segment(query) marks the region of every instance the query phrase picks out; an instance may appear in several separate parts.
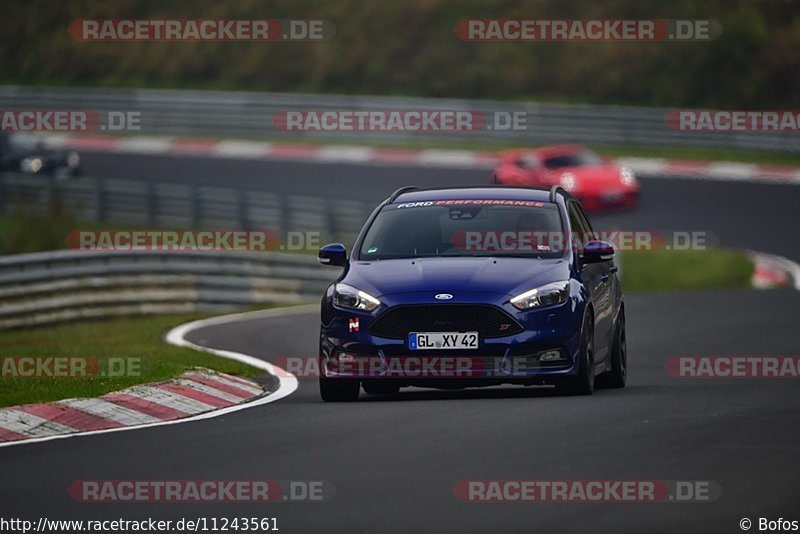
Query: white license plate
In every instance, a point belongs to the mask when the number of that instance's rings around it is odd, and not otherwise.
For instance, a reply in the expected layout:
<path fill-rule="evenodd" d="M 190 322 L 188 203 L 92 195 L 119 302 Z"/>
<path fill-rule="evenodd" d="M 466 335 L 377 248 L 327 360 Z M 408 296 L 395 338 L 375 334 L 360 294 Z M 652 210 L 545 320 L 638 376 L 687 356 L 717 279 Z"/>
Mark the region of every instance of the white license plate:
<path fill-rule="evenodd" d="M 409 334 L 409 350 L 464 349 L 478 349 L 478 332 L 413 332 Z"/>

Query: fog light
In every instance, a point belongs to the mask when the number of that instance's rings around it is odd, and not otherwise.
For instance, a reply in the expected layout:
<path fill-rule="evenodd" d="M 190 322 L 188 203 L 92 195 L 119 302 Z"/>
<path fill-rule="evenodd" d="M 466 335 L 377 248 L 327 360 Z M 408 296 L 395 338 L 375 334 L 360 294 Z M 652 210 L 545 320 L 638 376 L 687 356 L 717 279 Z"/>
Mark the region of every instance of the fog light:
<path fill-rule="evenodd" d="M 331 358 L 326 360 L 324 370 L 326 376 L 359 376 L 359 369 L 360 365 L 357 356 L 352 354 L 337 350 Z"/>
<path fill-rule="evenodd" d="M 348 353 L 342 352 L 337 353 L 337 358 L 340 363 L 352 363 L 357 361 L 357 357 L 353 355 Z"/>
<path fill-rule="evenodd" d="M 550 350 L 544 352 L 539 355 L 538 360 L 541 362 L 546 362 L 557 361 L 563 359 L 562 354 L 560 350 Z"/>

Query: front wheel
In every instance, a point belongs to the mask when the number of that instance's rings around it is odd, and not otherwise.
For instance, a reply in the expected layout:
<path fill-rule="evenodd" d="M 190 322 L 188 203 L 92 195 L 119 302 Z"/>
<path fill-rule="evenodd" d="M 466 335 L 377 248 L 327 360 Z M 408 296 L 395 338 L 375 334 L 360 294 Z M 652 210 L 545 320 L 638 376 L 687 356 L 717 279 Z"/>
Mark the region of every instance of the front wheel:
<path fill-rule="evenodd" d="M 605 388 L 621 388 L 625 387 L 627 378 L 627 353 L 625 323 L 625 317 L 621 312 L 615 331 L 615 336 L 611 356 L 611 370 L 599 376 L 600 385 Z"/>
<path fill-rule="evenodd" d="M 593 329 L 593 322 L 590 314 L 587 314 L 581 333 L 581 348 L 579 352 L 579 367 L 577 375 L 565 379 L 561 384 L 561 389 L 566 393 L 572 395 L 591 395 L 594 390 L 594 381 L 595 383 L 593 364 L 594 366 L 593 340 L 594 336 Z"/>
<path fill-rule="evenodd" d="M 360 385 L 360 380 L 356 379 L 349 379 L 331 378 L 319 377 L 319 386 L 321 398 L 327 402 L 352 402 L 358 400 Z"/>

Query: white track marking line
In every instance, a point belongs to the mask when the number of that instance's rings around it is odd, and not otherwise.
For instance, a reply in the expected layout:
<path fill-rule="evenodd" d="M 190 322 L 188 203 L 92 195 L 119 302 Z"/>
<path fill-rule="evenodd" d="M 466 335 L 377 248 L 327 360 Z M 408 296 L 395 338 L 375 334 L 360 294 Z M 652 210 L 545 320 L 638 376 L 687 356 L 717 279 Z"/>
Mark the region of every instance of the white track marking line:
<path fill-rule="evenodd" d="M 372 160 L 374 152 L 372 148 L 359 146 L 352 146 L 342 145 L 340 146 L 333 145 L 329 146 L 324 146 L 319 149 L 314 158 L 321 161 L 340 162 L 367 162 Z"/>
<path fill-rule="evenodd" d="M 169 146 L 172 138 L 166 137 L 161 137 L 141 136 L 139 137 L 122 138 L 117 145 L 116 150 L 121 152 L 145 154 L 154 154 L 165 153 L 169 150 Z"/>
<path fill-rule="evenodd" d="M 753 164 L 720 161 L 710 163 L 704 173 L 708 178 L 719 179 L 729 181 L 749 181 L 759 178 L 758 166 Z"/>
<path fill-rule="evenodd" d="M 214 418 L 234 412 L 274 402 L 291 394 L 299 387 L 297 377 L 275 365 L 255 357 L 241 353 L 199 346 L 185 339 L 186 335 L 199 328 L 224 324 L 251 318 L 259 318 L 282 317 L 307 313 L 318 308 L 318 304 L 245 312 L 199 320 L 184 324 L 174 328 L 167 333 L 166 341 L 171 344 L 191 348 L 250 365 L 263 370 L 276 377 L 279 383 L 278 389 L 268 394 L 243 403 L 180 419 L 120 428 L 38 437 L 33 439 L 0 443 L 0 447 L 16 446 L 77 437 L 179 424 Z"/>
<path fill-rule="evenodd" d="M 639 158 L 632 157 L 628 158 L 620 158 L 616 159 L 616 163 L 622 166 L 630 167 L 635 173 L 650 174 L 659 174 L 664 172 L 668 167 L 668 161 L 662 158 Z"/>
<path fill-rule="evenodd" d="M 48 148 L 57 149 L 62 149 L 66 147 L 68 140 L 68 134 L 48 133 L 49 134 L 44 134 L 40 137 L 44 143 Z"/>
<path fill-rule="evenodd" d="M 86 399 L 69 399 L 57 402 L 57 404 L 77 409 L 120 424 L 127 425 L 133 425 L 153 423 L 161 420 L 144 413 L 127 408 L 99 398 L 88 398 Z"/>
<path fill-rule="evenodd" d="M 16 443 L 27 443 L 33 441 L 45 440 L 55 436 L 53 434 L 73 433 L 77 432 L 77 429 L 51 421 L 47 419 L 31 414 L 13 409 L 4 409 L 0 411 L 0 427 L 10 430 L 17 433 L 40 439 L 34 440 L 27 440 L 15 442 L 0 443 L 0 446 Z"/>
<path fill-rule="evenodd" d="M 230 158 L 241 158 L 245 159 L 262 158 L 266 156 L 272 145 L 266 142 L 241 141 L 231 140 L 225 140 L 218 143 L 214 148 L 212 152 L 215 156 Z"/>
<path fill-rule="evenodd" d="M 475 164 L 475 155 L 472 151 L 450 150 L 428 149 L 420 152 L 416 161 L 416 163 L 425 165 L 442 166 L 456 165 L 457 166 L 469 166 Z"/>

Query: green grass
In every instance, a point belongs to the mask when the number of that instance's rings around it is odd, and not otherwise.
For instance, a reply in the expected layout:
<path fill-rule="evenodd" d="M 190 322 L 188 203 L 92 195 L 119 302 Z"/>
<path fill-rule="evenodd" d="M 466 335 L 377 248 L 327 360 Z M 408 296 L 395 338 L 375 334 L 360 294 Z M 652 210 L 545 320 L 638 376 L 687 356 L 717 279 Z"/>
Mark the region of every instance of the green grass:
<path fill-rule="evenodd" d="M 67 234 L 76 230 L 85 231 L 100 230 L 104 231 L 123 230 L 161 230 L 192 231 L 189 229 L 181 229 L 157 227 L 148 227 L 131 224 L 123 224 L 88 222 L 79 222 L 74 218 L 67 215 L 59 215 L 48 217 L 41 217 L 20 213 L 0 216 L 0 255 L 9 254 L 19 254 L 48 251 L 62 250 L 67 248 L 66 242 Z M 270 242 L 269 251 L 291 253 L 299 253 L 316 255 L 319 247 L 297 249 L 285 240 L 274 243 Z"/>
<path fill-rule="evenodd" d="M 21 210 L 15 213 L 0 216 L 0 254 L 18 254 L 66 249 L 66 236 L 71 232 L 77 230 L 121 230 L 142 228 L 135 225 L 125 224 L 87 222 L 80 221 L 60 208 L 54 214 L 44 217 L 28 214 Z"/>
<path fill-rule="evenodd" d="M 740 252 L 726 250 L 710 249 L 691 251 L 665 251 L 631 252 L 624 254 L 622 261 L 622 282 L 625 293 L 661 291 L 683 291 L 705 289 L 725 289 L 750 287 L 750 281 L 753 270 L 753 263 Z"/>
<path fill-rule="evenodd" d="M 78 226 L 70 216 L 57 216 L 44 218 L 20 214 L 0 216 L 0 254 L 17 254 L 61 249 L 65 248 L 65 239 L 68 232 Z"/>
<path fill-rule="evenodd" d="M 198 314 L 137 317 L 80 322 L 15 330 L 0 331 L 0 358 L 20 356 L 73 356 L 96 357 L 104 370 L 108 358 L 141 358 L 138 376 L 103 376 L 64 378 L 0 378 L 0 407 L 39 402 L 46 402 L 75 397 L 93 397 L 138 384 L 169 379 L 195 367 L 202 367 L 242 376 L 257 376 L 263 374 L 261 370 L 213 355 L 170 345 L 163 341 L 163 336 L 172 327 L 204 316 Z"/>

